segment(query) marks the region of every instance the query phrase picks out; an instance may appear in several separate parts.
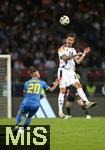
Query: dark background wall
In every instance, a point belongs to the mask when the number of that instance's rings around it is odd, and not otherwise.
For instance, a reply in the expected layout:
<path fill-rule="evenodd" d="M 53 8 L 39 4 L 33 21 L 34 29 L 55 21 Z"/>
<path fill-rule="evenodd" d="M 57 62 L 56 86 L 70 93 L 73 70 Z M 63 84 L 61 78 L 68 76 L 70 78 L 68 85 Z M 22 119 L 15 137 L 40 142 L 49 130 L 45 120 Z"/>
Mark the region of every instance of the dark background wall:
<path fill-rule="evenodd" d="M 105 97 L 95 97 L 91 100 L 94 101 L 98 102 L 97 103 L 97 105 L 93 108 L 88 109 L 91 115 L 94 116 L 105 116 Z M 47 96 L 50 103 L 56 115 L 58 116 L 57 100 L 58 95 L 56 94 L 48 94 Z M 20 104 L 23 98 L 24 97 L 13 97 L 13 101 L 12 106 L 13 117 L 15 117 L 18 110 Z M 75 116 L 84 116 L 84 114 L 80 107 L 75 103 L 77 102 L 75 102 L 72 108 L 72 115 Z M 64 107 L 64 112 L 66 113 L 65 109 Z"/>

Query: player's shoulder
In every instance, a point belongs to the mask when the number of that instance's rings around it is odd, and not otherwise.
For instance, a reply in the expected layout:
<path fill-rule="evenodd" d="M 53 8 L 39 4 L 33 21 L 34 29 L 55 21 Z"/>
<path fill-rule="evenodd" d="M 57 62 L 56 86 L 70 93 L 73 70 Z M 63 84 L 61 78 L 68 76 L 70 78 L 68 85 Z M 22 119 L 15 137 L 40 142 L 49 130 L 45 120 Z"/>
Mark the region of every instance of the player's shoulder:
<path fill-rule="evenodd" d="M 40 81 L 42 84 L 46 83 L 44 80 L 40 79 Z"/>
<path fill-rule="evenodd" d="M 58 52 L 63 52 L 65 48 L 65 45 L 62 45 L 59 49 L 58 47 Z"/>
<path fill-rule="evenodd" d="M 75 54 L 76 53 L 76 49 L 73 47 L 71 47 L 70 50 L 72 52 Z"/>
<path fill-rule="evenodd" d="M 72 47 L 74 48 L 72 49 L 76 51 L 76 48 Z"/>
<path fill-rule="evenodd" d="M 42 80 L 41 81 L 41 85 L 45 87 L 48 87 L 49 86 L 46 81 Z"/>
<path fill-rule="evenodd" d="M 25 81 L 24 85 L 26 86 L 29 82 L 29 80 Z"/>
<path fill-rule="evenodd" d="M 70 48 L 74 51 L 75 51 L 77 50 L 73 47 Z"/>

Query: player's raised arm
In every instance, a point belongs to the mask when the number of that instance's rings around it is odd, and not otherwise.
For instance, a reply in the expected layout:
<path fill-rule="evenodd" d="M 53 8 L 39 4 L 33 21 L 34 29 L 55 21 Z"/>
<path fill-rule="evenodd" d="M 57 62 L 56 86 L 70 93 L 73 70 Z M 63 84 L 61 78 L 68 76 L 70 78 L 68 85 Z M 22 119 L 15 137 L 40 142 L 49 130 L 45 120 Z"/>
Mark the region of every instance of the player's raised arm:
<path fill-rule="evenodd" d="M 65 54 L 64 47 L 63 45 L 62 47 L 58 49 L 58 53 L 61 59 L 64 59 L 62 60 L 67 61 L 74 58 L 78 56 L 81 56 L 82 54 L 82 52 L 77 53 L 73 55 L 69 55 L 69 56 Z"/>
<path fill-rule="evenodd" d="M 77 64 L 80 64 L 84 59 L 86 55 L 86 54 L 90 52 L 90 48 L 88 47 L 84 49 L 84 51 L 80 57 L 75 57 L 75 60 Z M 81 52 L 80 51 L 80 53 L 81 53 Z"/>
<path fill-rule="evenodd" d="M 80 52 L 74 55 L 69 56 L 65 55 L 62 55 L 62 59 L 65 61 L 75 58 L 78 56 L 81 56 L 83 54 Z"/>

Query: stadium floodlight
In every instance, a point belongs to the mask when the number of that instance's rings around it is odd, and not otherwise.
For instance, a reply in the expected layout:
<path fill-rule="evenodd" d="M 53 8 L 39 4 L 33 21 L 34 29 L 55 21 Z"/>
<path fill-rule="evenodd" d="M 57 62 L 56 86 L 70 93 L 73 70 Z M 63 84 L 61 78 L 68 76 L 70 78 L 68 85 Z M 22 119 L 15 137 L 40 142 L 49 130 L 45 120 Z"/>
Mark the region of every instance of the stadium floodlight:
<path fill-rule="evenodd" d="M 1 94 L 0 99 L 0 117 L 6 117 L 11 118 L 12 116 L 12 107 L 11 92 L 11 55 L 0 55 L 0 96 Z"/>

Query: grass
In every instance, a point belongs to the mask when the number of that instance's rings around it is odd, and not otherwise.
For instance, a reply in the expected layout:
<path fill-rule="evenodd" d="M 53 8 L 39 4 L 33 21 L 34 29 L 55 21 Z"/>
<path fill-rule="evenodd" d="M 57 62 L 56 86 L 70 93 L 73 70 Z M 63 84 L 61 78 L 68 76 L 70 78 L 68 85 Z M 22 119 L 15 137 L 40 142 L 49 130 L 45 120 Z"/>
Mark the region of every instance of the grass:
<path fill-rule="evenodd" d="M 51 140 L 50 139 L 51 150 L 105 150 L 105 118 L 103 117 L 95 117 L 89 120 L 87 120 L 84 118 L 74 118 L 76 117 L 66 120 L 57 118 L 58 119 L 33 119 L 31 123 L 31 125 L 50 125 L 50 132 L 51 132 L 50 136 Z M 0 119 L 0 125 L 14 125 L 15 123 L 15 119 L 7 119 L 3 118 L 5 119 Z"/>

